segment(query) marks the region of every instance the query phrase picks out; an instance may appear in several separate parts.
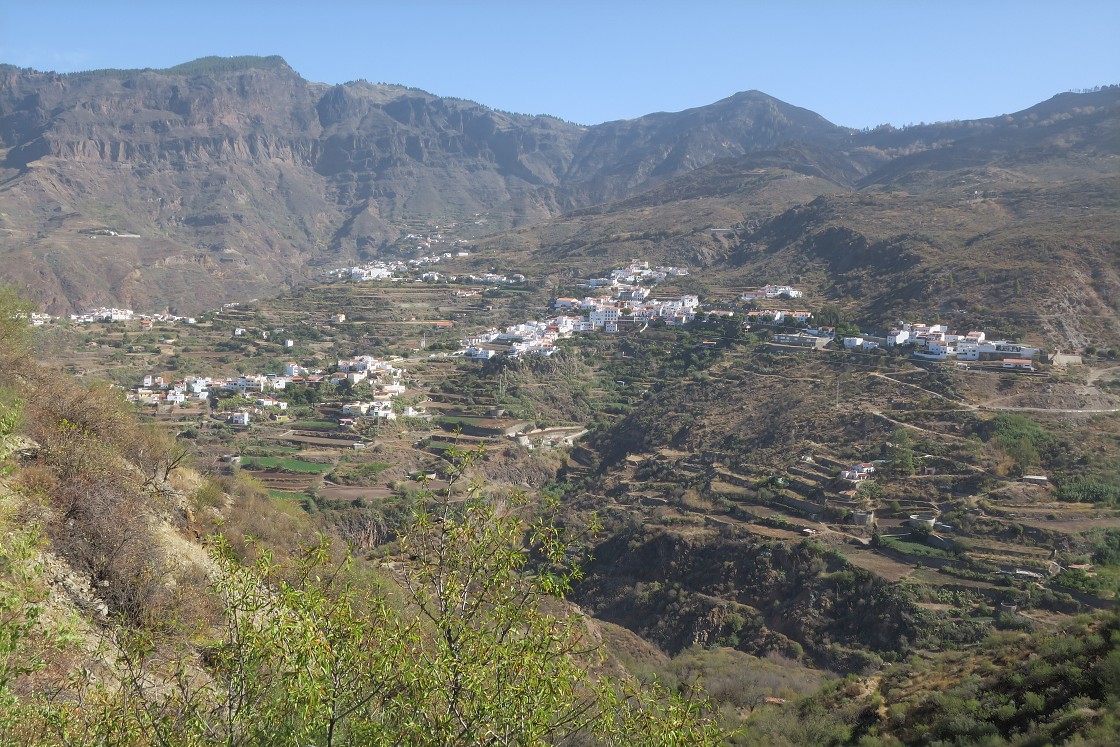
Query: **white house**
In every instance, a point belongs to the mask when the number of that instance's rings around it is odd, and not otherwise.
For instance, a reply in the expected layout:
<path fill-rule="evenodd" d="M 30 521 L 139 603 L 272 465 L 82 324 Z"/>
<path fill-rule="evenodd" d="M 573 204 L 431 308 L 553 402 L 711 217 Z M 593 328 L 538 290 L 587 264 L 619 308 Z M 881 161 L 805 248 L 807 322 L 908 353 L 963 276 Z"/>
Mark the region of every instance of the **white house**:
<path fill-rule="evenodd" d="M 958 361 L 979 361 L 980 357 L 980 347 L 978 343 L 966 340 L 962 340 L 957 342 L 957 357 Z"/>
<path fill-rule="evenodd" d="M 620 290 L 618 294 L 618 299 L 626 301 L 641 301 L 648 297 L 650 293 L 650 289 L 640 286 L 634 286 Z"/>
<path fill-rule="evenodd" d="M 1009 358 L 1002 361 L 1002 369 L 1032 371 L 1034 370 L 1033 363 L 1030 359 L 1013 359 Z"/>
<path fill-rule="evenodd" d="M 767 284 L 762 290 L 768 298 L 775 298 L 784 295 L 790 298 L 798 298 L 803 296 L 803 292 L 786 285 L 780 285 Z"/>
<path fill-rule="evenodd" d="M 550 326 L 554 325 L 558 334 L 562 336 L 570 335 L 581 320 L 577 317 L 559 316 L 551 320 Z"/>
<path fill-rule="evenodd" d="M 393 405 L 391 400 L 386 399 L 376 401 L 372 403 L 368 411 L 368 416 L 389 420 L 393 420 L 397 418 L 396 414 L 393 410 Z"/>
<path fill-rule="evenodd" d="M 249 426 L 251 421 L 250 414 L 244 411 L 238 411 L 230 414 L 228 418 L 229 423 L 236 426 Z"/>
<path fill-rule="evenodd" d="M 619 308 L 611 306 L 605 306 L 592 311 L 589 318 L 592 326 L 596 328 L 603 327 L 609 323 L 616 325 L 621 313 Z"/>
<path fill-rule="evenodd" d="M 466 349 L 466 355 L 475 360 L 488 360 L 496 355 L 496 350 L 473 346 Z"/>
<path fill-rule="evenodd" d="M 943 341 L 930 339 L 926 346 L 926 352 L 931 355 L 938 356 L 942 359 L 956 351 L 947 343 Z"/>
<path fill-rule="evenodd" d="M 1020 358 L 1025 359 L 1033 358 L 1039 355 L 1040 351 L 1038 348 L 1026 346 L 1021 344 L 1004 341 L 988 341 L 980 343 L 980 351 L 981 355 L 987 354 L 991 355 L 1000 354 L 1014 355 Z"/>
<path fill-rule="evenodd" d="M 781 324 L 786 316 L 786 311 L 779 309 L 764 309 L 747 312 L 748 320 L 763 323 L 768 319 L 775 324 Z"/>
<path fill-rule="evenodd" d="M 228 387 L 236 389 L 242 394 L 263 391 L 268 385 L 268 381 L 266 377 L 262 375 L 252 375 L 250 376 L 240 376 L 235 380 L 232 381 L 232 386 Z"/>
<path fill-rule="evenodd" d="M 768 297 L 766 290 L 755 290 L 753 291 L 746 291 L 739 296 L 741 302 L 750 302 Z"/>

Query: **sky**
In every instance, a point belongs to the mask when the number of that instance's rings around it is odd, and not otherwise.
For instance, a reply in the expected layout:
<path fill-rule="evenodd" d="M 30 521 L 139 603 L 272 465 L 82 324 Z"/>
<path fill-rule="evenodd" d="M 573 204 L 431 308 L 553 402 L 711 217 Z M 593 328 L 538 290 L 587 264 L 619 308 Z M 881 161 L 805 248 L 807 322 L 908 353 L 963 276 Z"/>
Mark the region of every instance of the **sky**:
<path fill-rule="evenodd" d="M 417 87 L 438 95 L 470 99 L 500 110 L 555 116 L 585 125 L 701 106 L 752 88 L 813 111 L 835 123 L 856 128 L 987 117 L 1018 111 L 1065 91 L 1120 83 L 1120 3 L 1115 0 L 900 0 L 886 1 L 730 0 L 598 0 L 458 0 L 236 1 L 6 0 L 0 3 L 0 63 L 63 72 L 107 68 L 162 68 L 207 55 L 280 55 L 307 80 L 334 84 L 359 79 Z"/>

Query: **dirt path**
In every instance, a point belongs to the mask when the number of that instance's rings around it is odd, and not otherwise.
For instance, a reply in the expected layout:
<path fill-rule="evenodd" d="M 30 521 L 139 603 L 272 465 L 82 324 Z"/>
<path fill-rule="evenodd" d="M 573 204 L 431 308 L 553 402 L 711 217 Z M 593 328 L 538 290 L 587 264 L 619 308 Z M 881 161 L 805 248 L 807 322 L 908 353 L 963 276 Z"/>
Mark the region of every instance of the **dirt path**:
<path fill-rule="evenodd" d="M 899 426 L 915 430 L 942 438 L 946 438 L 964 442 L 968 441 L 968 439 L 954 434 L 943 433 L 920 426 L 900 421 L 893 418 L 885 414 L 880 410 L 873 408 L 869 410 L 873 415 L 893 424 Z"/>
<path fill-rule="evenodd" d="M 989 411 L 1038 412 L 1077 414 L 1108 414 L 1120 412 L 1120 407 L 1114 408 L 1058 408 L 1015 406 L 998 406 L 991 403 L 1008 398 L 1004 397 L 993 398 L 979 404 L 961 402 L 934 391 L 907 382 L 903 382 L 881 373 L 875 372 L 869 372 L 869 376 L 876 376 L 900 385 L 914 388 L 957 405 L 963 411 L 976 411 L 985 410 Z"/>
<path fill-rule="evenodd" d="M 1120 367 L 1116 366 L 1093 366 L 1088 368 L 1086 383 L 1090 386 L 1094 386 L 1096 382 L 1103 379 L 1114 380 L 1120 377 Z"/>
<path fill-rule="evenodd" d="M 975 410 L 979 406 L 956 400 L 941 393 L 933 391 L 911 383 L 898 380 L 887 375 L 873 371 L 867 375 L 880 378 L 901 386 L 911 387 L 929 395 L 942 399 L 955 405 L 964 410 Z"/>

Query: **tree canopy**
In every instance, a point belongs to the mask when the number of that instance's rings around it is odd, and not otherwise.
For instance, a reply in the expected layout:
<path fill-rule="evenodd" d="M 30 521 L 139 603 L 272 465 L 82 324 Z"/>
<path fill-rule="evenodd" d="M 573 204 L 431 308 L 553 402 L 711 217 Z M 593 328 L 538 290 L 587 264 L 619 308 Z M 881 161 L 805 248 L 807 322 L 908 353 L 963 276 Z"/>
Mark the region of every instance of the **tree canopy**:
<path fill-rule="evenodd" d="M 598 744 L 716 745 L 721 737 L 698 701 L 608 674 L 586 620 L 561 602 L 573 581 L 579 578 L 578 544 L 518 496 L 494 498 L 473 485 L 463 491 L 424 496 L 399 544 L 400 552 L 375 570 L 357 568 L 353 558 L 338 554 L 323 536 L 288 564 L 259 547 L 254 560 L 244 560 L 220 534 L 209 543 L 211 589 L 220 606 L 219 620 L 194 643 L 180 643 L 171 651 L 154 635 L 137 628 L 123 628 L 101 654 L 109 664 L 92 679 L 39 689 L 18 698 L 0 676 L 0 700 L 10 709 L 9 732 L 21 744 L 107 743 L 133 745 L 559 745 L 588 737 Z M 36 669 L 36 617 L 0 617 L 1 660 L 31 662 L 29 671 Z M 38 607 L 8 587 L 0 589 L 0 609 Z M 453 483 L 470 461 L 469 455 L 453 454 Z"/>

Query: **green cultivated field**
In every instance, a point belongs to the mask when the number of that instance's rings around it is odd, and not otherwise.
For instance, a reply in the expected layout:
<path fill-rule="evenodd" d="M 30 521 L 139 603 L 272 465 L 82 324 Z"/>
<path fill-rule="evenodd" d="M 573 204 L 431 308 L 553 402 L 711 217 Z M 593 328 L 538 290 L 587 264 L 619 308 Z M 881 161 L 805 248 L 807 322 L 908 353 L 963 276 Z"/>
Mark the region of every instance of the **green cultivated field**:
<path fill-rule="evenodd" d="M 279 457 L 250 457 L 243 460 L 242 467 L 246 469 L 277 469 L 291 472 L 308 473 L 325 473 L 331 469 L 331 465 L 304 461 L 295 459 Z"/>

